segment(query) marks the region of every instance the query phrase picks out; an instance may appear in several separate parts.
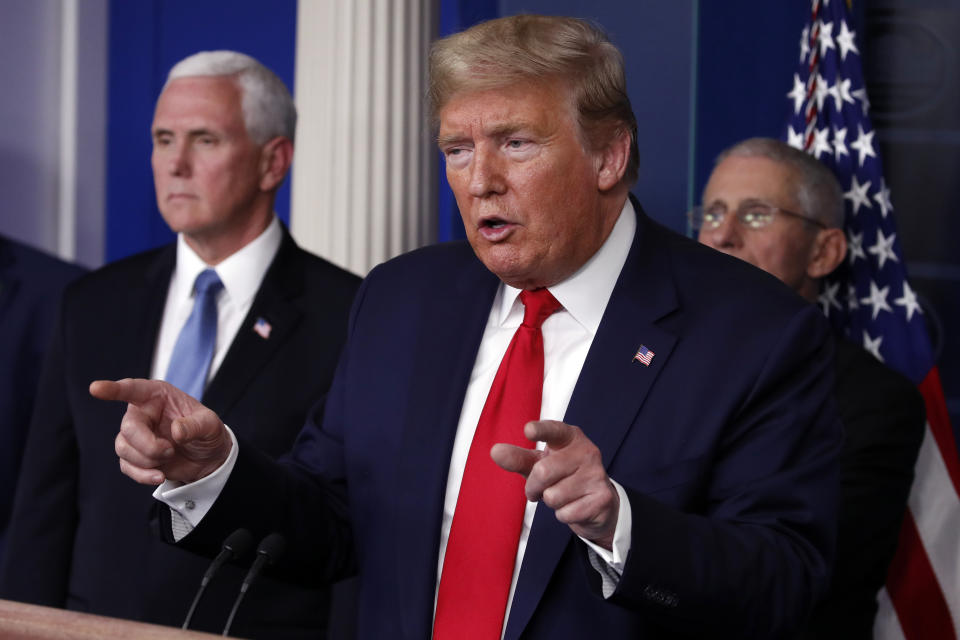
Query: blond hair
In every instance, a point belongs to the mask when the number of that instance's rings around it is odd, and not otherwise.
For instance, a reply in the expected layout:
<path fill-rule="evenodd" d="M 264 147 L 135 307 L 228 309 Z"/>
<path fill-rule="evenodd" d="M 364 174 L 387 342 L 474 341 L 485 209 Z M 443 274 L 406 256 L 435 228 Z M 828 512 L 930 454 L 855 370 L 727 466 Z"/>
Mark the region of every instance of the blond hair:
<path fill-rule="evenodd" d="M 560 80 L 570 88 L 584 140 L 596 149 L 602 147 L 620 130 L 628 132 L 631 143 L 630 157 L 623 181 L 629 185 L 636 181 L 638 169 L 637 134 L 636 120 L 627 94 L 622 55 L 599 28 L 581 19 L 554 16 L 516 15 L 483 22 L 464 31 L 436 41 L 432 47 L 429 60 L 430 74 L 429 97 L 432 120 L 437 125 L 440 112 L 454 94 L 464 91 L 493 89 L 522 82 Z"/>

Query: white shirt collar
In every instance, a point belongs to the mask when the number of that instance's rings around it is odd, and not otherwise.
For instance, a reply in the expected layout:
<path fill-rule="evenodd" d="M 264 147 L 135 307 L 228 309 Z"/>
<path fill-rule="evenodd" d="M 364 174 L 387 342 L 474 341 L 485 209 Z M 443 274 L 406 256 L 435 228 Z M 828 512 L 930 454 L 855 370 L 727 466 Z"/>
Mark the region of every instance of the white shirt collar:
<path fill-rule="evenodd" d="M 216 265 L 215 270 L 224 286 L 226 294 L 234 305 L 244 306 L 254 297 L 266 272 L 282 241 L 282 231 L 278 219 L 274 216 L 267 228 L 251 242 Z M 186 299 L 192 297 L 194 281 L 201 271 L 211 267 L 204 262 L 189 245 L 182 234 L 178 234 L 175 274 L 171 286 L 170 295 L 175 298 Z"/>
<path fill-rule="evenodd" d="M 579 324 L 593 334 L 597 331 L 608 301 L 630 250 L 636 229 L 636 214 L 628 197 L 613 229 L 599 250 L 578 270 L 568 278 L 547 288 Z M 498 294 L 499 302 L 497 324 L 503 326 L 515 309 L 519 315 L 518 325 L 522 318 L 522 305 L 517 301 L 521 290 L 502 283 Z"/>

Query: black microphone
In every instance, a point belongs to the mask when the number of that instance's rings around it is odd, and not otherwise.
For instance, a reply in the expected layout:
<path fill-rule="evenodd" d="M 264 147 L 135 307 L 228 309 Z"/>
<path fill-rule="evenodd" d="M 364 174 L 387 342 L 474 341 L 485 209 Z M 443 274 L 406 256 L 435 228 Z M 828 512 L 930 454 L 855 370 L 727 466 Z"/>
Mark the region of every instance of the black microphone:
<path fill-rule="evenodd" d="M 241 586 L 240 591 L 235 601 L 226 623 L 222 635 L 227 636 L 241 602 L 249 588 L 265 566 L 275 564 L 282 555 L 285 549 L 285 538 L 279 533 L 274 532 L 266 536 L 260 543 L 256 552 L 256 557 Z"/>
<path fill-rule="evenodd" d="M 196 608 L 207 586 L 213 577 L 227 561 L 238 558 L 246 554 L 253 547 L 253 536 L 247 529 L 241 528 L 231 533 L 223 542 L 221 551 L 213 560 L 202 578 L 200 586 L 190 607 L 181 629 L 187 629 Z"/>

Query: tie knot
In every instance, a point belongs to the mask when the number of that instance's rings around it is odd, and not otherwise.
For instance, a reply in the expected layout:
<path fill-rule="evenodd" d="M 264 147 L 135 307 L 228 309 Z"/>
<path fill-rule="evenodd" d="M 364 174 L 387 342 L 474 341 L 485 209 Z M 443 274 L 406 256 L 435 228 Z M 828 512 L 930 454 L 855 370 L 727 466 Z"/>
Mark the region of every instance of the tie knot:
<path fill-rule="evenodd" d="M 197 296 L 201 297 L 217 293 L 223 287 L 222 283 L 214 269 L 208 268 L 201 272 L 197 277 L 195 281 L 194 288 Z"/>
<path fill-rule="evenodd" d="M 521 291 L 520 298 L 525 308 L 522 325 L 532 328 L 539 329 L 545 320 L 555 312 L 563 307 L 550 292 L 545 288 L 540 289 Z"/>

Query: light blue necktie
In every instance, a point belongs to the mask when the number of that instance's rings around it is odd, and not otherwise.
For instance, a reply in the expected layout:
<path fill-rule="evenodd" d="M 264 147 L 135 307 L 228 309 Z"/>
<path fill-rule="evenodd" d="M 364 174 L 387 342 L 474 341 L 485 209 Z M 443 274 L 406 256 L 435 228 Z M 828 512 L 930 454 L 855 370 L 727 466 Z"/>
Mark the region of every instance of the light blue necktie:
<path fill-rule="evenodd" d="M 215 349 L 217 329 L 217 314 L 216 295 L 224 286 L 213 269 L 206 269 L 198 275 L 194 283 L 195 297 L 194 307 L 178 337 L 172 355 L 165 380 L 197 399 L 201 399 Z"/>

